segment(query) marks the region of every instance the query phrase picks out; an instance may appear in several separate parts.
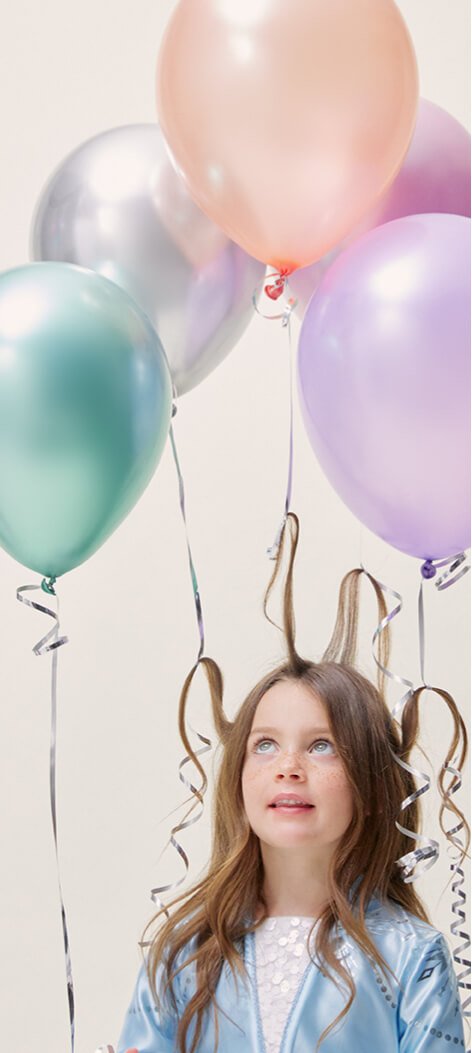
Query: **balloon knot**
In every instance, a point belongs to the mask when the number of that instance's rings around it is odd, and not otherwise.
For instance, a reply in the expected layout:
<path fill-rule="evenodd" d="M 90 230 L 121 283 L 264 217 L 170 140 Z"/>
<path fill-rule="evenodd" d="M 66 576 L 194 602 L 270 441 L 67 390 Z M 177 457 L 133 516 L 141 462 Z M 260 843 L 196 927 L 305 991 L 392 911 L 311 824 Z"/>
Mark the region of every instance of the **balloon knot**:
<path fill-rule="evenodd" d="M 43 578 L 41 583 L 41 587 L 43 591 L 50 595 L 56 595 L 54 586 L 56 581 L 56 577 L 50 577 L 49 579 Z"/>
<path fill-rule="evenodd" d="M 436 569 L 431 560 L 426 560 L 421 567 L 421 574 L 424 579 L 428 580 L 434 578 L 437 572 Z"/>

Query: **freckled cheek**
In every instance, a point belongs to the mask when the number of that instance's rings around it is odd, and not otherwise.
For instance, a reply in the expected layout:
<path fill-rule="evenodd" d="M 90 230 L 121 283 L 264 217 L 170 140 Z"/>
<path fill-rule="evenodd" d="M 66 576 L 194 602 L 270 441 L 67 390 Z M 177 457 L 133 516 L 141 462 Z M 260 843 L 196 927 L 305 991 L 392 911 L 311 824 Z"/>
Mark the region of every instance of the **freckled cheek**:
<path fill-rule="evenodd" d="M 243 768 L 242 777 L 243 790 L 245 783 L 252 783 L 260 781 L 265 778 L 270 777 L 276 767 L 276 758 L 262 757 L 256 759 L 250 758 Z"/>
<path fill-rule="evenodd" d="M 349 782 L 344 772 L 337 769 L 322 768 L 318 765 L 316 775 L 316 783 L 320 793 L 326 794 L 326 799 L 337 805 L 352 809 L 352 790 Z"/>
<path fill-rule="evenodd" d="M 260 780 L 264 773 L 261 769 L 248 769 L 245 773 L 243 777 L 243 786 L 252 782 Z"/>

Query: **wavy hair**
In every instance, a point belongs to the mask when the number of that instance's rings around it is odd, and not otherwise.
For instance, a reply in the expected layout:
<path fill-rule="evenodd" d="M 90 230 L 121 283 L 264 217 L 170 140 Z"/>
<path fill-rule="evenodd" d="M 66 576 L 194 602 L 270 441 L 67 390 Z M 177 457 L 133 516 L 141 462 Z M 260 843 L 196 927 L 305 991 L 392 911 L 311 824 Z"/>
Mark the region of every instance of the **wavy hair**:
<path fill-rule="evenodd" d="M 263 890 L 264 876 L 259 841 L 249 825 L 243 806 L 241 779 L 248 738 L 258 704 L 269 689 L 281 681 L 300 682 L 324 703 L 338 752 L 350 782 L 353 801 L 353 819 L 333 854 L 328 880 L 329 902 L 321 915 L 314 948 L 323 970 L 346 994 L 345 1007 L 319 1038 L 316 1050 L 335 1025 L 346 1015 L 356 996 L 355 982 L 334 952 L 336 931 L 339 924 L 386 977 L 390 970 L 367 931 L 365 913 L 372 895 L 393 901 L 426 922 L 428 915 L 412 884 L 404 882 L 396 861 L 411 848 L 411 841 L 394 826 L 404 800 L 415 793 L 414 777 L 394 760 L 393 753 L 406 762 L 417 740 L 419 692 L 413 695 L 405 708 L 402 728 L 394 722 L 381 692 L 352 666 L 357 646 L 357 613 L 360 569 L 348 574 L 341 584 L 338 614 L 332 638 L 320 664 L 304 659 L 296 652 L 293 601 L 293 570 L 299 530 L 297 516 L 288 514 L 275 568 L 264 598 L 264 612 L 280 570 L 284 543 L 290 536 L 290 549 L 283 596 L 283 628 L 289 657 L 259 681 L 250 692 L 232 722 L 226 718 L 223 707 L 223 681 L 220 670 L 211 659 L 202 659 L 209 683 L 216 729 L 223 750 L 214 795 L 212 850 L 206 875 L 168 905 L 172 913 L 164 921 L 165 907 L 146 925 L 145 934 L 154 922 L 162 923 L 149 945 L 147 969 L 151 990 L 159 1006 L 168 997 L 171 1011 L 178 1017 L 173 981 L 182 969 L 195 962 L 197 982 L 195 991 L 177 1022 L 178 1053 L 196 1053 L 207 1014 L 212 1013 L 218 1049 L 218 1013 L 215 990 L 225 961 L 234 976 L 246 976 L 240 941 L 267 916 Z M 466 730 L 454 700 L 446 696 L 454 724 L 454 735 L 447 761 L 459 747 L 459 770 L 465 762 Z M 191 674 L 183 688 L 179 710 L 179 724 L 186 749 L 201 770 L 185 731 L 185 709 Z M 420 818 L 417 798 L 402 811 L 402 827 L 418 832 Z M 379 585 L 369 576 L 376 592 L 380 617 L 386 617 L 385 599 Z M 438 783 L 444 807 L 451 807 L 443 780 Z M 379 644 L 384 658 L 388 653 L 388 628 Z M 162 967 L 163 987 L 156 990 L 157 966 Z M 455 814 L 463 820 L 462 812 L 454 805 Z"/>

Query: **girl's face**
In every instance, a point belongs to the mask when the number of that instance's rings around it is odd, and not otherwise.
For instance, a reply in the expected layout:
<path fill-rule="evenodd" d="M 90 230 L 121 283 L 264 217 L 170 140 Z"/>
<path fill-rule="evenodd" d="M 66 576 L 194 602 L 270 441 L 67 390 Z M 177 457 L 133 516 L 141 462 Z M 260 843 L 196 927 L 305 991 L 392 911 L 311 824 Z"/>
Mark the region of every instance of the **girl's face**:
<path fill-rule="evenodd" d="M 331 855 L 350 824 L 353 813 L 352 791 L 343 765 L 337 753 L 324 704 L 300 681 L 282 681 L 270 688 L 258 703 L 247 744 L 242 776 L 242 790 L 245 809 L 250 826 L 263 845 L 280 848 L 310 847 L 324 855 Z"/>

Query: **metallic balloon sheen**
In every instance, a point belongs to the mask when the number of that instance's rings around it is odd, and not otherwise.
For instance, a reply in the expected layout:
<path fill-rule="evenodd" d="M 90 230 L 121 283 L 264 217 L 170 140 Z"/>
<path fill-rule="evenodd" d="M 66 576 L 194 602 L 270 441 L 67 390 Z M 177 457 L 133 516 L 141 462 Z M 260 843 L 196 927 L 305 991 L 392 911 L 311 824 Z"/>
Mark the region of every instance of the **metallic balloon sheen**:
<path fill-rule="evenodd" d="M 368 231 L 401 217 L 426 213 L 443 213 L 470 216 L 471 206 L 471 138 L 469 132 L 450 114 L 432 102 L 420 98 L 415 130 L 405 159 L 393 183 L 348 235 L 320 260 L 308 267 L 301 268 L 292 275 L 291 282 L 298 299 L 298 314 L 302 318 L 311 297 L 320 284 L 324 274 L 341 253 Z"/>
<path fill-rule="evenodd" d="M 0 275 L 0 544 L 18 561 L 44 575 L 57 577 L 77 566 L 96 551 L 134 506 L 157 467 L 168 433 L 171 409 L 171 379 L 160 341 L 146 317 L 126 293 L 109 280 L 91 272 L 64 263 L 36 263 Z"/>
<path fill-rule="evenodd" d="M 424 214 L 399 218 L 367 233 L 340 255 L 324 277 L 305 314 L 299 340 L 299 391 L 304 421 L 313 450 L 331 484 L 356 517 L 386 542 L 421 560 L 443 558 L 470 546 L 470 219 L 458 215 Z"/>
<path fill-rule="evenodd" d="M 255 283 L 263 278 L 264 266 L 235 245 L 192 201 L 183 181 L 171 162 L 163 135 L 156 124 L 139 124 L 107 130 L 76 148 L 51 175 L 39 198 L 31 230 L 31 252 L 33 259 L 65 261 L 88 267 L 111 279 L 128 292 L 148 316 L 159 335 L 167 357 L 176 395 L 181 395 L 200 383 L 234 347 L 252 318 L 251 296 Z"/>
<path fill-rule="evenodd" d="M 392 0 L 183 0 L 175 4 L 161 43 L 156 76 L 157 110 L 168 144 L 195 201 L 231 237 L 255 257 L 286 273 L 315 261 L 341 240 L 388 187 L 399 169 L 414 129 L 418 92 L 418 75 L 414 51 L 405 21 Z"/>

